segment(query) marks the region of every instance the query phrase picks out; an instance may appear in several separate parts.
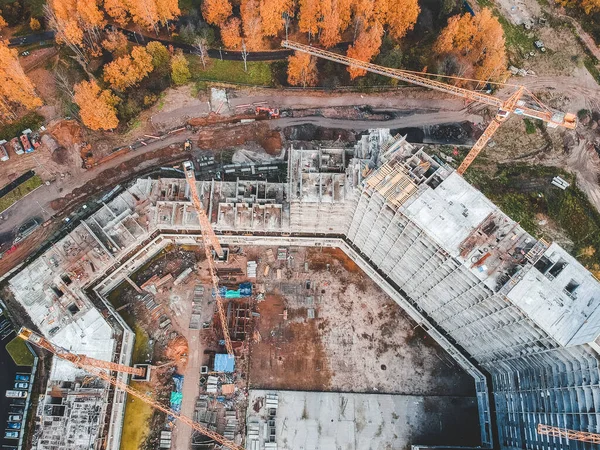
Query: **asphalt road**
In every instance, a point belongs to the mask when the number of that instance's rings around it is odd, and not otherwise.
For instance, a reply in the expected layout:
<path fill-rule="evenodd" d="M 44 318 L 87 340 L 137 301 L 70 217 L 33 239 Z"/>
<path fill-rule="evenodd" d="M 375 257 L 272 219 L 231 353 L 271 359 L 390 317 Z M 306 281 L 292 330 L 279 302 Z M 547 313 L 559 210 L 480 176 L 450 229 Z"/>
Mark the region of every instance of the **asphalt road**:
<path fill-rule="evenodd" d="M 194 47 L 188 44 L 160 39 L 127 30 L 120 28 L 116 28 L 125 34 L 129 41 L 144 44 L 151 41 L 157 41 L 162 43 L 166 46 L 171 46 L 183 50 L 184 53 L 196 53 Z M 44 41 L 51 41 L 55 39 L 55 35 L 54 31 L 47 31 L 45 32 L 26 35 L 9 39 L 9 47 L 15 47 L 28 45 Z M 283 49 L 273 51 L 247 52 L 247 61 L 260 61 L 281 60 L 286 58 L 294 52 L 290 50 Z M 208 56 L 211 58 L 227 60 L 236 60 L 243 61 L 242 53 L 234 51 L 214 49 L 208 49 Z"/>
<path fill-rule="evenodd" d="M 44 32 L 27 35 L 11 38 L 9 40 L 9 47 L 23 46 L 44 41 L 50 41 L 54 40 L 55 36 L 54 31 L 48 31 Z"/>
<path fill-rule="evenodd" d="M 167 46 L 171 46 L 183 50 L 183 52 L 192 54 L 196 52 L 195 48 L 191 45 L 152 37 L 120 28 L 116 28 L 126 35 L 129 41 L 140 44 L 144 44 L 151 41 L 157 41 Z M 294 51 L 281 49 L 283 50 L 252 52 L 247 52 L 247 61 L 265 61 L 286 59 Z M 227 60 L 243 60 L 242 53 L 234 51 L 214 49 L 208 49 L 208 55 L 210 58 Z"/>

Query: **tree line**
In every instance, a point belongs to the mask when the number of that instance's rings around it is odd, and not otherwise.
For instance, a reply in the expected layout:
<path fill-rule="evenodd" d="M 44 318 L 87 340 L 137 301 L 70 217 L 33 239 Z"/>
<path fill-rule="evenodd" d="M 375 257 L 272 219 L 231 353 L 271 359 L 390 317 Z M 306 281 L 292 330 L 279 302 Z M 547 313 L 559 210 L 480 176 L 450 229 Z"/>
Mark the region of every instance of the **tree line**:
<path fill-rule="evenodd" d="M 156 42 L 131 49 L 126 37 L 118 31 L 106 31 L 106 25 L 111 21 L 123 26 L 133 23 L 157 34 L 161 27 L 172 27 L 172 22 L 181 14 L 177 0 L 48 0 L 45 9 L 47 25 L 55 31 L 57 40 L 71 49 L 72 57 L 84 68 L 90 81 L 81 83 L 70 92 L 79 108 L 83 123 L 93 129 L 112 129 L 118 125 L 116 106 L 120 100 L 118 94 L 137 85 L 153 71 L 169 74 L 176 85 L 190 80 L 188 62 L 184 56 Z M 200 8 L 205 21 L 218 28 L 225 48 L 246 52 L 266 49 L 273 38 L 287 36 L 292 30 L 296 37 L 327 48 L 333 47 L 344 41 L 350 41 L 347 56 L 370 62 L 379 54 L 384 34 L 398 44 L 415 25 L 420 11 L 418 0 L 292 0 L 204 0 Z M 506 68 L 503 29 L 489 9 L 485 9 L 475 16 L 468 14 L 452 16 L 433 46 L 433 52 L 440 62 L 438 69 L 443 73 L 485 80 L 499 78 Z M 5 49 L 7 60 L 16 62 L 0 70 L 12 70 L 10 75 L 18 84 L 4 83 L 0 88 L 0 118 L 9 119 L 10 102 L 31 108 L 41 102 L 26 74 L 17 72 L 18 60 L 15 52 Z M 292 85 L 312 86 L 318 84 L 317 61 L 309 55 L 296 53 L 288 59 L 288 82 Z M 114 59 L 103 68 L 103 82 L 99 82 L 87 68 L 90 59 L 101 55 L 103 50 L 109 51 Z M 205 66 L 206 62 L 206 41 L 198 38 L 194 45 Z M 365 75 L 365 70 L 348 67 L 351 79 Z M 0 28 L 7 23 L 0 18 Z"/>

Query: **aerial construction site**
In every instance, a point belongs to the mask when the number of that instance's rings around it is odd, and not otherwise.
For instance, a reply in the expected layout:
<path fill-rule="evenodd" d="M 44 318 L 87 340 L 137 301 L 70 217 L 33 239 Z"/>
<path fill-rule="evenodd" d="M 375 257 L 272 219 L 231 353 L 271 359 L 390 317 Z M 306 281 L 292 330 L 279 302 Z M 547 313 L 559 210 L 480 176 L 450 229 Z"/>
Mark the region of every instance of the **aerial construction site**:
<path fill-rule="evenodd" d="M 328 92 L 314 93 L 318 105 L 302 108 L 303 96 L 281 95 L 280 106 L 226 86 L 213 86 L 203 101 L 198 93 L 211 79 L 194 78 L 194 94 L 175 110 L 163 111 L 165 97 L 149 88 L 138 95 L 155 113 L 142 116 L 134 98 L 123 93 L 154 71 L 163 73 L 155 82 L 185 86 L 192 78 L 184 50 L 200 58 L 205 71 L 208 52 L 206 38 L 167 49 L 158 38 L 142 50 L 136 32 L 103 23 L 85 30 L 111 34 L 95 54 L 116 52 L 99 87 L 80 54 L 88 81 L 70 87 L 67 73 L 55 78 L 84 125 L 106 131 L 103 141 L 86 141 L 77 122 L 53 126 L 54 138 L 44 126 L 11 139 L 11 144 L 19 156 L 45 145 L 58 155 L 47 168 L 36 159 L 40 172 L 68 163 L 75 147 L 78 181 L 69 172 L 44 180 L 31 169 L 1 190 L 10 198 L 0 228 L 16 220 L 11 206 L 39 188 L 57 192 L 45 205 L 55 211 L 51 216 L 35 196 L 34 213 L 15 229 L 10 248 L 2 253 L 1 303 L 23 326 L 14 334 L 24 353 L 34 359 L 27 374 L 15 358 L 6 395 L 10 409 L 0 415 L 7 425 L 1 450 L 214 450 L 372 450 L 467 449 L 596 450 L 600 442 L 600 265 L 580 258 L 597 256 L 595 243 L 583 245 L 596 228 L 585 228 L 579 241 L 539 232 L 551 219 L 521 213 L 524 205 L 550 204 L 549 188 L 564 193 L 576 176 L 539 170 L 541 182 L 528 182 L 524 171 L 498 181 L 508 193 L 515 178 L 526 187 L 527 196 L 486 196 L 465 174 L 488 144 L 498 145 L 505 122 L 525 119 L 527 134 L 540 133 L 550 144 L 531 154 L 546 153 L 558 128 L 564 149 L 581 119 L 600 121 L 594 114 L 561 112 L 564 101 L 551 96 L 547 106 L 536 89 L 497 81 L 491 69 L 486 81 L 376 65 L 357 51 L 366 41 L 357 39 L 345 55 L 288 39 L 289 13 L 282 10 L 286 37 L 280 48 L 253 54 L 257 61 L 283 54 L 289 65 L 305 63 L 296 84 L 307 88 L 307 71 L 347 66 L 353 79 L 363 73 L 434 91 L 431 102 L 447 102 L 467 122 L 449 124 L 436 107 L 421 102 L 385 111 L 385 92 L 378 99 L 380 109 L 361 104 L 362 92 L 345 105 Z M 417 126 L 459 129 L 451 145 L 419 145 L 407 137 L 414 129 L 369 124 L 399 123 L 415 114 L 430 121 Z M 219 35 L 250 33 L 230 12 L 210 20 L 210 2 L 202 2 L 203 26 L 219 24 Z M 493 23 L 492 12 L 468 6 L 469 14 L 447 23 L 451 31 L 477 16 Z M 45 15 L 56 28 L 70 13 L 49 5 Z M 246 41 L 239 35 L 241 51 L 233 55 L 248 74 Z M 117 113 L 128 117 L 126 134 L 107 136 L 119 127 Z M 197 33 L 192 21 L 175 34 L 169 27 L 169 37 Z M 317 122 L 333 118 L 347 124 L 336 129 Z M 69 150 L 58 144 L 60 133 L 74 139 Z M 446 54 L 447 70 L 460 62 Z M 491 181 L 489 165 L 477 175 Z M 155 21 L 155 32 L 174 17 Z M 308 130 L 306 119 L 310 116 L 319 124 Z M 367 27 L 373 33 L 383 31 L 380 23 Z M 570 204 L 569 212 L 592 216 Z M 26 181 L 31 191 L 14 193 Z M 10 323 L 0 322 L 3 340 Z M 124 73 L 133 64 L 142 74 Z M 128 44 L 139 46 L 129 59 Z M 482 54 L 500 51 L 485 45 Z M 505 46 L 501 23 L 498 42 Z M 542 40 L 534 48 L 547 53 Z M 522 77 L 530 72 L 511 66 Z M 357 34 L 361 17 L 355 12 Z"/>
<path fill-rule="evenodd" d="M 137 179 L 10 279 L 10 290 L 45 338 L 22 329 L 21 336 L 55 354 L 45 395 L 39 401 L 34 441 L 39 449 L 132 448 L 144 439 L 155 448 L 211 448 L 215 444 L 246 449 L 351 448 L 405 448 L 410 445 L 521 448 L 550 448 L 564 438 L 538 432 L 539 424 L 564 429 L 595 428 L 600 397 L 596 352 L 600 330 L 600 283 L 559 245 L 534 239 L 440 159 L 381 128 L 364 135 L 354 148 L 287 148 L 287 181 L 202 179 L 203 168 L 198 160 L 187 162 L 179 178 Z M 147 428 L 132 429 L 137 422 L 128 411 L 153 419 Z M 594 448 L 594 443 L 571 439 L 572 448 Z"/>

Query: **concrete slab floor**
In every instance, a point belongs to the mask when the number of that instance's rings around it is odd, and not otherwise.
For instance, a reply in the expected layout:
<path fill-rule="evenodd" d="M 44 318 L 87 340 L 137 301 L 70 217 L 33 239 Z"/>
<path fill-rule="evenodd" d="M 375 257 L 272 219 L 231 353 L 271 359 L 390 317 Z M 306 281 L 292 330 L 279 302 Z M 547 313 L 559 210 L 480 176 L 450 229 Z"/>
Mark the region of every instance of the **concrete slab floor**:
<path fill-rule="evenodd" d="M 264 436 L 275 435 L 270 441 L 275 441 L 279 450 L 383 450 L 409 449 L 411 444 L 444 445 L 477 445 L 479 437 L 478 430 L 478 418 L 474 399 L 461 397 L 429 397 L 381 394 L 362 394 L 251 390 L 249 394 L 249 405 L 247 419 L 249 429 L 258 427 L 259 449 L 264 449 Z M 274 422 L 268 423 L 269 409 L 265 400 L 266 394 L 277 394 L 277 405 Z"/>

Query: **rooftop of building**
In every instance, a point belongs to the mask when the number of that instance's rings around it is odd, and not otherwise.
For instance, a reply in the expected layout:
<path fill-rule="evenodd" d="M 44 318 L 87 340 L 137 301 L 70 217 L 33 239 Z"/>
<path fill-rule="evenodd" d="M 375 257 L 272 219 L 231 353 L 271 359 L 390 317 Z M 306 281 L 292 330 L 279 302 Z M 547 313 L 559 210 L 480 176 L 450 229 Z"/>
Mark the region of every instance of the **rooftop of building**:
<path fill-rule="evenodd" d="M 524 273 L 522 278 L 506 296 L 520 308 L 539 326 L 563 346 L 593 342 L 600 334 L 600 283 L 577 260 L 554 242 L 544 253 L 531 270 Z"/>

